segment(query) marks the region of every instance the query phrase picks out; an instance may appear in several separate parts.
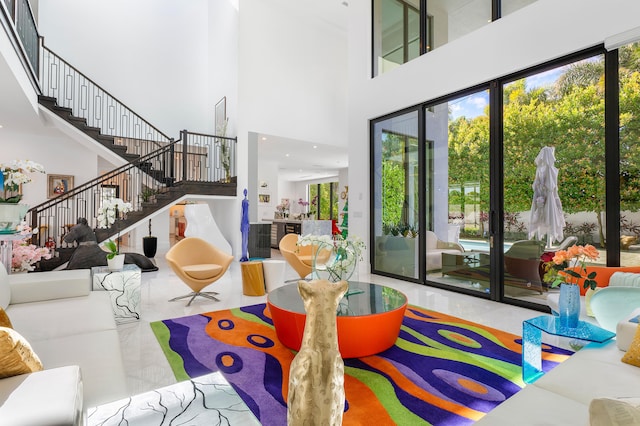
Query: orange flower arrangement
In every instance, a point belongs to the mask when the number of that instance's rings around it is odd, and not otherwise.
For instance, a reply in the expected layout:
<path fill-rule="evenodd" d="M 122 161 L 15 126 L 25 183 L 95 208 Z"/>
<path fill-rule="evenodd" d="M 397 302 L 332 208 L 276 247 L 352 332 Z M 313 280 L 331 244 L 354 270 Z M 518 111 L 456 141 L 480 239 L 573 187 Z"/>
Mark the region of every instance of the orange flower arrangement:
<path fill-rule="evenodd" d="M 586 273 L 586 264 L 587 260 L 595 260 L 599 258 L 599 251 L 593 246 L 588 244 L 584 246 L 578 245 L 574 245 L 565 250 L 560 250 L 556 252 L 551 261 L 545 263 L 545 268 L 546 272 L 544 278 L 546 282 L 551 282 L 551 286 L 555 287 L 563 283 L 577 285 L 582 278 L 583 280 L 583 287 L 586 288 L 596 289 L 597 283 L 595 280 L 596 272 Z"/>

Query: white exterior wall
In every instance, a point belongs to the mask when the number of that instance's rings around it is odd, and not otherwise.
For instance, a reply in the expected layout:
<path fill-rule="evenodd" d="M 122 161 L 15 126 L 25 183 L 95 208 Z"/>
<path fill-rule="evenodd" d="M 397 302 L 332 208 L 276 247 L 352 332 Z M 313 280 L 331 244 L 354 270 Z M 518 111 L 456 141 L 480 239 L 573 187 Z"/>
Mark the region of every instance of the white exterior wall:
<path fill-rule="evenodd" d="M 369 175 L 369 120 L 441 96 L 599 44 L 607 37 L 638 26 L 640 3 L 634 0 L 565 0 L 561 2 L 550 0 L 540 0 L 509 15 L 376 78 L 371 79 L 371 2 L 367 0 L 351 0 L 349 4 L 349 143 L 350 209 L 349 222 L 351 235 L 358 235 L 368 242 L 369 228 L 369 180 L 362 178 Z"/>

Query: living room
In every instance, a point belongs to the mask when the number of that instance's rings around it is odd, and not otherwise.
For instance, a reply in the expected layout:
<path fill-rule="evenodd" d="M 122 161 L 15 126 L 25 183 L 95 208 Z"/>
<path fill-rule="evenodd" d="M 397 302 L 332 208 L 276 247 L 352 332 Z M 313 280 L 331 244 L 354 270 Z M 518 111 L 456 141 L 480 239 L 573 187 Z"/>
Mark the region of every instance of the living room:
<path fill-rule="evenodd" d="M 283 1 L 248 1 L 208 5 L 204 1 L 181 5 L 171 1 L 131 5 L 127 3 L 73 2 L 58 3 L 41 1 L 33 6 L 46 44 L 117 95 L 168 134 L 176 136 L 181 129 L 213 133 L 215 104 L 226 96 L 230 133 L 238 137 L 238 188 L 249 188 L 252 220 L 258 219 L 258 189 L 261 179 L 251 157 L 262 133 L 308 142 L 341 145 L 349 150 L 350 233 L 370 242 L 371 204 L 369 145 L 370 120 L 589 47 L 601 44 L 610 37 L 638 25 L 634 20 L 638 6 L 632 1 L 600 2 L 555 2 L 540 0 L 376 78 L 371 78 L 371 3 L 357 0 L 341 7 L 343 26 L 309 14 L 303 5 L 288 5 Z M 11 82 L 0 105 L 4 159 L 29 158 L 43 164 L 49 173 L 74 176 L 78 184 L 119 166 L 118 159 L 64 134 L 39 112 L 34 91 L 9 55 L 11 48 L 2 35 L 0 47 L 4 60 L 2 80 Z M 535 316 L 537 312 L 370 274 L 369 262 L 361 262 L 360 279 L 395 284 L 407 294 L 411 303 L 520 335 L 522 320 Z M 165 294 L 151 295 L 153 289 L 166 285 L 167 276 L 147 281 L 148 299 L 143 298 L 143 309 L 148 309 L 150 321 L 257 303 L 262 300 L 239 296 L 239 267 L 222 283 L 224 304 L 202 304 L 187 312 L 178 307 L 155 314 L 156 305 L 166 305 L 169 297 L 181 291 L 179 281 Z M 235 198 L 211 201 L 226 238 L 238 255 L 241 244 L 240 219 L 241 190 Z M 47 183 L 43 176 L 37 176 L 24 190 L 24 201 L 33 206 L 46 199 Z M 161 233 L 158 260 L 169 249 L 169 228 Z M 146 232 L 145 222 L 132 234 L 133 248 Z M 141 346 L 157 345 L 153 338 Z M 141 386 L 130 393 L 152 389 Z M 144 358 L 133 349 L 132 358 Z M 598 22 L 596 28 L 583 22 Z M 164 378 L 153 385 L 165 385 Z"/>

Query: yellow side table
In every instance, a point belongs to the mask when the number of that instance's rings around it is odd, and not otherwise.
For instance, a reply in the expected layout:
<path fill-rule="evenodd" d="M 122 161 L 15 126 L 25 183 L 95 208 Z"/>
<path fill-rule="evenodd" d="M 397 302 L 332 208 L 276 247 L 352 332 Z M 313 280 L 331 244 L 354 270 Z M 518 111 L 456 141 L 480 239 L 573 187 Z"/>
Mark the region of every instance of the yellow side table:
<path fill-rule="evenodd" d="M 243 294 L 247 296 L 260 296 L 265 295 L 265 289 L 264 276 L 262 262 L 258 261 L 247 261 L 245 262 L 241 262 L 240 261 L 243 285 Z"/>

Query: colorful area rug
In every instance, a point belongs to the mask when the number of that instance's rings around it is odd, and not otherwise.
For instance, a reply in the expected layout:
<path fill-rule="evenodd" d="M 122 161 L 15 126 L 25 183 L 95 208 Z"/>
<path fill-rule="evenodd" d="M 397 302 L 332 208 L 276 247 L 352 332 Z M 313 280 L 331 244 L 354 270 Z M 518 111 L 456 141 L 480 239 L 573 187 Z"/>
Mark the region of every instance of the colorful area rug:
<path fill-rule="evenodd" d="M 345 386 L 346 400 L 343 424 L 410 425 L 426 424 L 441 425 L 465 425 L 472 424 L 523 387 L 521 367 L 521 340 L 518 336 L 426 309 L 408 306 L 399 337 L 394 346 L 378 355 L 345 360 Z M 178 380 L 185 380 L 220 370 L 263 425 L 286 425 L 289 365 L 296 354 L 278 341 L 269 312 L 264 303 L 250 306 L 155 322 L 151 326 Z M 549 371 L 573 352 L 543 345 L 543 371 Z"/>

